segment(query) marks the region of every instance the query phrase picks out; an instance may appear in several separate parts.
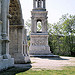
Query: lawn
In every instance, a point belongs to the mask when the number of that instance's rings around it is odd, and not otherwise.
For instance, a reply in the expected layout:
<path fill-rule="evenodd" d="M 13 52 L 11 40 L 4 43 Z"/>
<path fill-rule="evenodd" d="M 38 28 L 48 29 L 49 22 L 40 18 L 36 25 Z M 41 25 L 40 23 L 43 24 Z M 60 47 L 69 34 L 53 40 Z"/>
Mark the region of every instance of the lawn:
<path fill-rule="evenodd" d="M 75 75 L 75 67 L 66 67 L 62 70 L 45 70 L 35 71 L 31 69 L 17 68 L 14 67 L 12 68 L 2 72 L 0 72 L 0 75 Z"/>

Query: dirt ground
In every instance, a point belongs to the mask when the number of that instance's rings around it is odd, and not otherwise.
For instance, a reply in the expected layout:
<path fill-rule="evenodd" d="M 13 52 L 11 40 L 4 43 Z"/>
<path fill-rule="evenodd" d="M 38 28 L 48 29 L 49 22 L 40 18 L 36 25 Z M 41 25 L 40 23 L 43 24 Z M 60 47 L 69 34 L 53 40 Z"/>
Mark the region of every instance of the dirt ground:
<path fill-rule="evenodd" d="M 32 65 L 31 63 L 32 67 L 32 69 L 45 69 L 50 70 L 48 69 L 55 70 L 60 70 L 65 66 L 75 66 L 75 57 L 62 57 L 62 56 L 59 58 L 31 58 Z"/>
<path fill-rule="evenodd" d="M 14 66 L 26 67 L 30 67 L 31 65 L 31 69 L 36 70 L 44 69 L 49 70 L 62 70 L 64 68 L 62 67 L 69 66 L 75 66 L 75 57 L 65 57 L 61 56 L 60 58 L 41 58 L 33 57 L 29 58 L 31 59 L 32 64 L 17 64 Z"/>

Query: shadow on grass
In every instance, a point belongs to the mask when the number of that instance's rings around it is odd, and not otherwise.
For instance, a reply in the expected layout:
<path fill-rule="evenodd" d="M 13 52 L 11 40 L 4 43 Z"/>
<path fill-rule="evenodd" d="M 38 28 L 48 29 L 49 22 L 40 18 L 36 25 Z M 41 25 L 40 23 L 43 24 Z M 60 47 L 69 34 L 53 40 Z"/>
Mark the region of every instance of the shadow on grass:
<path fill-rule="evenodd" d="M 15 67 L 17 66 L 10 68 L 9 68 L 6 70 L 1 71 L 0 74 L 1 75 L 15 75 L 19 73 L 24 72 L 28 70 L 33 66 L 29 65 L 29 67 Z"/>

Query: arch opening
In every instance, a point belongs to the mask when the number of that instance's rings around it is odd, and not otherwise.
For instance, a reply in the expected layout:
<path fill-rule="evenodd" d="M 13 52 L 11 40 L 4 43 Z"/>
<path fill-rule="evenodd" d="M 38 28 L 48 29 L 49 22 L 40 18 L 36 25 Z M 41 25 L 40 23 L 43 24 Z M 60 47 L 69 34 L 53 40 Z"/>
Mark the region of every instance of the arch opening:
<path fill-rule="evenodd" d="M 41 20 L 37 20 L 37 33 L 42 33 L 42 21 Z"/>

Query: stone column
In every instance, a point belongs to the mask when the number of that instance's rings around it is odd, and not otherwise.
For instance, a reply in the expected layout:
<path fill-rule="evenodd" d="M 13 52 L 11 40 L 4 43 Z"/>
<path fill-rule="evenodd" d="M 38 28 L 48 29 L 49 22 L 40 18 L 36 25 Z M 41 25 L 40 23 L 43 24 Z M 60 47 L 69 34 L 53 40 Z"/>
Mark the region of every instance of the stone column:
<path fill-rule="evenodd" d="M 37 30 L 36 19 L 34 19 L 33 16 L 31 20 L 32 20 L 31 31 L 31 33 L 36 33 Z"/>
<path fill-rule="evenodd" d="M 27 46 L 28 48 L 27 43 L 27 36 L 26 32 L 27 34 L 27 29 L 24 29 L 24 55 L 27 56 L 28 56 L 28 51 Z"/>
<path fill-rule="evenodd" d="M 46 34 L 47 32 L 47 19 L 44 20 L 44 26 Z"/>
<path fill-rule="evenodd" d="M 37 23 L 35 18 L 33 22 L 34 22 L 34 33 L 38 32 L 37 31 Z"/>
<path fill-rule="evenodd" d="M 2 53 L 4 58 L 6 59 L 11 58 L 9 54 L 9 44 L 8 31 L 9 27 L 8 29 L 8 17 L 7 19 L 9 8 L 8 10 L 9 4 L 9 0 L 2 0 L 2 8 L 1 12 L 2 18 L 2 40 L 3 38 L 2 45 Z"/>
<path fill-rule="evenodd" d="M 0 60 L 2 58 L 1 54 L 2 56 L 2 43 L 1 45 L 2 41 L 1 30 L 2 32 L 1 28 L 2 30 L 1 24 L 2 26 L 2 21 L 0 19 Z M 0 15 L 1 15 L 1 14 L 0 13 Z"/>
<path fill-rule="evenodd" d="M 37 8 L 39 8 L 39 0 L 37 0 Z"/>
<path fill-rule="evenodd" d="M 10 57 L 12 56 L 9 55 L 9 45 L 8 32 L 7 33 L 8 29 L 8 21 L 7 17 L 8 13 L 9 9 L 8 11 L 9 0 L 0 0 L 0 10 L 1 8 L 0 13 L 0 70 L 5 69 L 9 68 L 7 67 L 12 67 L 14 63 L 14 59 Z"/>
<path fill-rule="evenodd" d="M 44 20 L 42 20 L 42 32 L 45 32 L 44 24 Z"/>
<path fill-rule="evenodd" d="M 36 7 L 36 2 L 37 1 L 33 0 L 33 9 L 37 8 Z"/>
<path fill-rule="evenodd" d="M 7 27 L 6 29 L 7 25 L 7 2 L 8 4 L 7 0 L 2 0 L 2 10 L 1 11 L 2 15 L 1 13 L 2 17 L 2 23 L 3 21 L 2 26 L 2 35 L 3 39 L 6 39 L 7 35 L 6 31 Z"/>
<path fill-rule="evenodd" d="M 42 32 L 48 33 L 47 32 L 47 21 L 48 20 L 44 19 L 42 21 Z"/>
<path fill-rule="evenodd" d="M 34 31 L 34 26 L 33 21 L 33 17 L 31 17 L 31 33 L 35 32 Z"/>
<path fill-rule="evenodd" d="M 2 29 L 1 31 L 2 27 L 1 23 L 2 25 L 1 16 L 1 0 L 0 1 L 0 60 L 1 58 L 2 53 L 1 55 L 2 49 L 1 41 L 2 39 L 1 33 Z"/>
<path fill-rule="evenodd" d="M 43 0 L 43 8 L 47 8 L 45 7 L 46 5 L 45 4 L 45 0 Z"/>
<path fill-rule="evenodd" d="M 40 6 L 42 9 L 42 0 L 40 0 Z"/>

